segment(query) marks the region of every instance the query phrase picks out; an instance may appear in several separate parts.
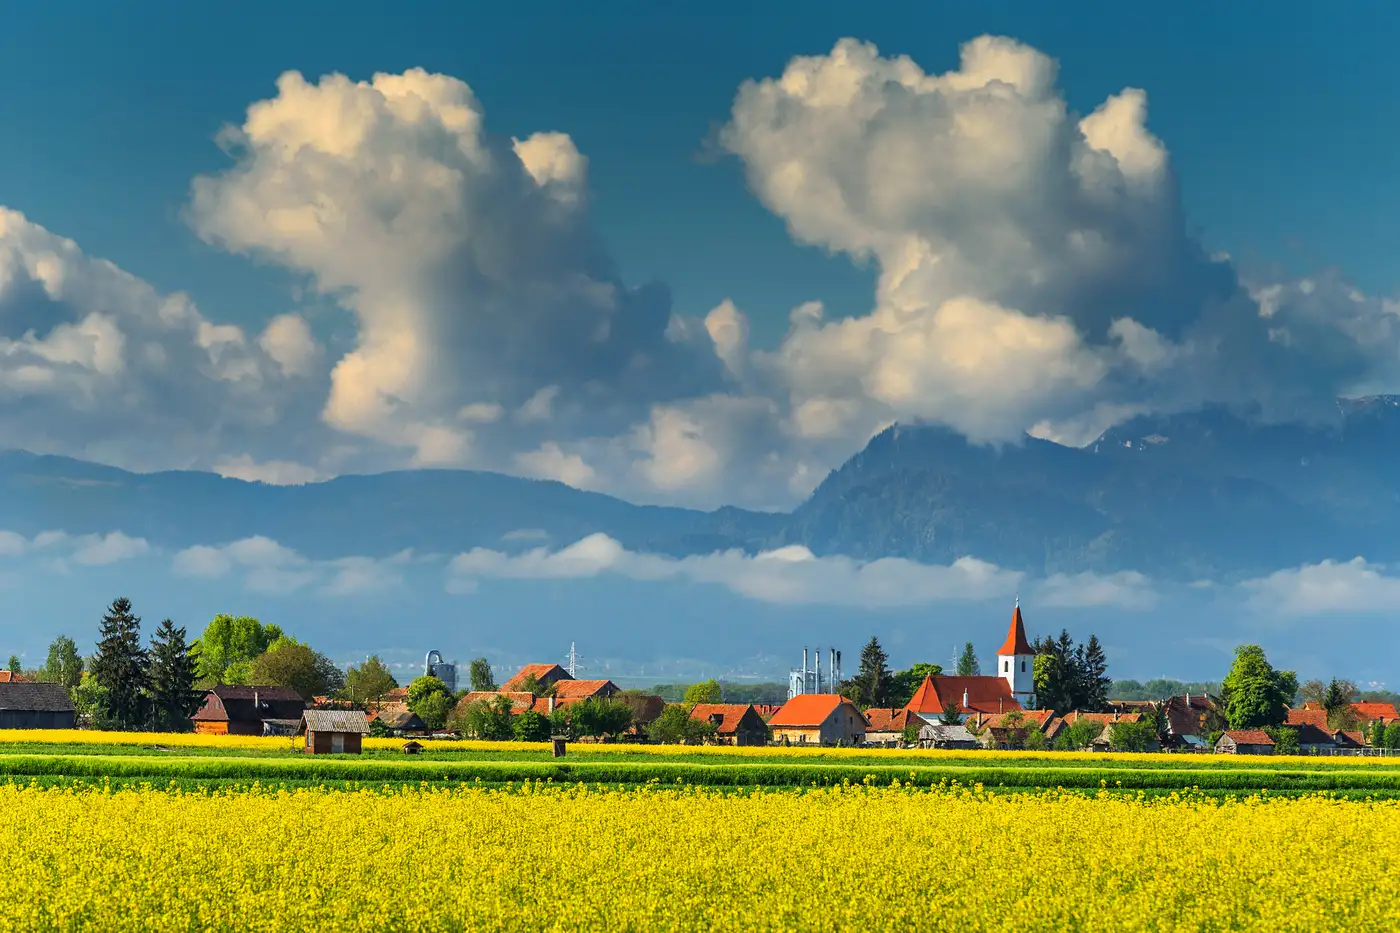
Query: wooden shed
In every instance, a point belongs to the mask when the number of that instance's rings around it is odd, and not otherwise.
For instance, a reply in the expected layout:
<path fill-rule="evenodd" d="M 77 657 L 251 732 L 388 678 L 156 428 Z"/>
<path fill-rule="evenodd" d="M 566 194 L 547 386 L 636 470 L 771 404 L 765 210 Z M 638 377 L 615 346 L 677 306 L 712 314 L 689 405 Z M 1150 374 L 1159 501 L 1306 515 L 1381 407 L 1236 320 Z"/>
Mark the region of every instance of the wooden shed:
<path fill-rule="evenodd" d="M 58 683 L 0 682 L 0 729 L 73 729 L 76 724 L 76 711 L 66 688 Z"/>
<path fill-rule="evenodd" d="M 192 718 L 196 733 L 242 735 L 290 734 L 297 728 L 305 703 L 300 694 L 288 687 L 265 685 L 226 685 L 220 684 L 207 691 L 202 705 Z"/>
<path fill-rule="evenodd" d="M 1267 755 L 1274 752 L 1274 742 L 1263 730 L 1233 730 L 1222 733 L 1215 746 L 1216 753 Z"/>
<path fill-rule="evenodd" d="M 362 750 L 362 739 L 369 731 L 369 725 L 363 713 L 358 711 L 322 710 L 308 710 L 303 713 L 297 735 L 305 735 L 304 751 L 309 754 L 360 754 Z"/>

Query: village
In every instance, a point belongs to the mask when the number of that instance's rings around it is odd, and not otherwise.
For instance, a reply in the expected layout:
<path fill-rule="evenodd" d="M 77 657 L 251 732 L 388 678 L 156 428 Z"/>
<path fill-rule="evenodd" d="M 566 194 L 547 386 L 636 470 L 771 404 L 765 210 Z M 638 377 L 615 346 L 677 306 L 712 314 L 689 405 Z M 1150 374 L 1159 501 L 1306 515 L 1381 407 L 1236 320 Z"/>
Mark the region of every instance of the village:
<path fill-rule="evenodd" d="M 422 751 L 422 742 L 458 738 L 551 741 L 560 755 L 569 741 L 860 748 L 988 749 L 1043 751 L 1106 751 L 1247 754 L 1388 755 L 1400 744 L 1400 714 L 1393 703 L 1316 699 L 1284 707 L 1279 722 L 1233 729 L 1220 698 L 1204 693 L 1131 700 L 1106 699 L 1095 709 L 1057 709 L 1036 695 L 1036 649 L 1028 639 L 1018 599 L 992 674 L 925 674 L 906 703 L 896 706 L 861 705 L 852 681 L 841 681 L 838 652 L 832 651 L 825 672 L 819 655 L 792 672 L 788 700 L 781 704 L 725 702 L 718 682 L 693 685 L 679 703 L 637 690 L 624 690 L 611 680 L 575 677 L 577 671 L 556 663 L 527 664 L 497 688 L 457 690 L 457 668 L 430 651 L 422 675 L 404 687 L 387 678 L 357 701 L 343 694 L 305 697 L 290 685 L 217 683 L 202 692 L 187 727 L 204 735 L 287 736 L 308 754 L 359 754 L 365 735 L 402 738 L 407 754 Z M 86 726 L 63 684 L 41 682 L 0 669 L 0 729 L 64 729 Z M 474 667 L 473 681 L 484 679 Z"/>

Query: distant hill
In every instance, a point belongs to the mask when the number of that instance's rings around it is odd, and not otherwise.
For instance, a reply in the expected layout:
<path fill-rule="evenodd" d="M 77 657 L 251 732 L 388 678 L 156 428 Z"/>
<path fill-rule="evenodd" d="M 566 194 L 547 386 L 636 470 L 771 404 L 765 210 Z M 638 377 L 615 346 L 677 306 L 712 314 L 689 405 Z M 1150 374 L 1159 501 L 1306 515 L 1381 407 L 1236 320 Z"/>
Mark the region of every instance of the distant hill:
<path fill-rule="evenodd" d="M 299 487 L 274 487 L 194 472 L 136 474 L 79 460 L 17 452 L 0 453 L 0 527 L 29 535 L 51 528 L 80 533 L 120 530 L 171 549 L 264 534 L 311 557 L 383 556 L 409 547 L 420 553 L 454 553 L 476 546 L 511 549 L 563 545 L 600 531 L 635 549 L 677 555 L 804 544 L 819 554 L 844 554 L 859 558 L 902 557 L 944 563 L 966 554 L 1034 573 L 1134 570 L 1175 579 L 1226 578 L 1331 558 L 1398 559 L 1400 546 L 1393 531 L 1400 512 L 1400 399 L 1376 397 L 1341 402 L 1334 424 L 1265 425 L 1218 410 L 1130 421 L 1081 449 L 1033 439 L 1000 448 L 972 445 L 946 428 L 900 425 L 887 429 L 827 478 L 806 502 L 787 515 L 726 508 L 712 512 L 643 506 L 549 482 L 471 471 L 428 470 L 345 477 Z"/>

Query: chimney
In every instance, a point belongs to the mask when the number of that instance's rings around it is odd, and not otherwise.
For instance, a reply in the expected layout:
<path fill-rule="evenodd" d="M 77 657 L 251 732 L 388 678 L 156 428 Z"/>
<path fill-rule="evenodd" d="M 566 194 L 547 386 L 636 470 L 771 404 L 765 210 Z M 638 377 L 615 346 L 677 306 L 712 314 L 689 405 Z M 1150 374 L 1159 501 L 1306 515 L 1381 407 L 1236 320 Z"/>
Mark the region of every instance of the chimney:
<path fill-rule="evenodd" d="M 555 697 L 550 695 L 547 699 L 547 707 L 548 713 L 552 715 L 554 711 L 555 707 Z"/>
<path fill-rule="evenodd" d="M 254 700 L 255 710 L 259 710 L 261 707 L 258 690 L 255 688 L 254 696 Z"/>
<path fill-rule="evenodd" d="M 969 698 L 967 689 L 965 688 L 962 700 L 963 711 L 966 712 L 968 708 L 969 704 Z"/>

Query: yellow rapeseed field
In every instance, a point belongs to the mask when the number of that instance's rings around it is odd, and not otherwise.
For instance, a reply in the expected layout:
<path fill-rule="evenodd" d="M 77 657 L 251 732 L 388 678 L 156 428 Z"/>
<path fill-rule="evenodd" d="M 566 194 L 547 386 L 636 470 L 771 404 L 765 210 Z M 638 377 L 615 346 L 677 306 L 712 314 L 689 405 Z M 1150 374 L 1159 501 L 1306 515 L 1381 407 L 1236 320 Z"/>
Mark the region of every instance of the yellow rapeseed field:
<path fill-rule="evenodd" d="M 193 793 L 164 789 L 62 789 L 0 784 L 0 912 L 8 929 L 197 931 L 566 930 L 902 931 L 923 930 L 1392 930 L 1400 927 L 1400 902 L 1389 883 L 1400 826 L 1400 804 L 1308 799 L 1215 801 L 1178 796 L 988 795 L 977 790 L 857 786 L 799 792 L 724 794 L 697 788 L 595 789 L 551 786 L 345 791 L 264 788 Z"/>

